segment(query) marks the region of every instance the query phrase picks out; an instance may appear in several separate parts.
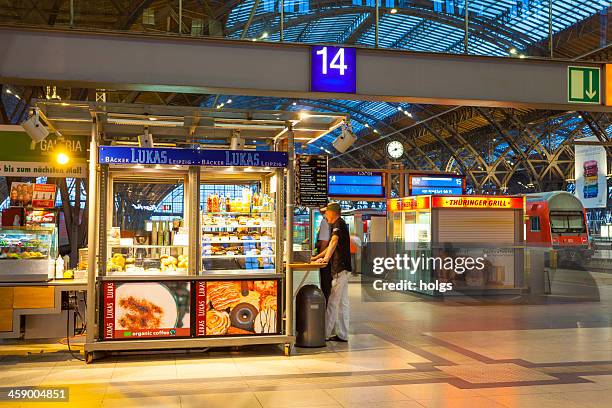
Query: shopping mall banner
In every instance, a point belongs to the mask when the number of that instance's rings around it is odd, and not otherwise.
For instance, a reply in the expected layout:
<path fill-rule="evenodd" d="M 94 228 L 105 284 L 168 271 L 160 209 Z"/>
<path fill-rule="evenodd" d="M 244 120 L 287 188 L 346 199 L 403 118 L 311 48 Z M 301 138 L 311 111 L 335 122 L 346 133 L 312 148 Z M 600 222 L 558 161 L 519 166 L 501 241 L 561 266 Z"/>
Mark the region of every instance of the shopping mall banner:
<path fill-rule="evenodd" d="M 87 177 L 88 137 L 71 135 L 60 138 L 53 133 L 40 142 L 34 142 L 28 135 L 21 126 L 9 125 L 0 125 L 0 143 L 2 147 L 0 151 L 0 176 L 33 177 Z M 70 161 L 66 166 L 61 166 L 55 162 L 54 153 L 60 150 L 64 152 L 70 157 Z"/>
<path fill-rule="evenodd" d="M 603 146 L 591 145 L 575 145 L 575 194 L 581 201 L 585 208 L 605 208 L 607 203 L 607 157 L 605 148 Z M 581 139 L 579 141 L 598 141 L 597 137 L 594 136 Z"/>

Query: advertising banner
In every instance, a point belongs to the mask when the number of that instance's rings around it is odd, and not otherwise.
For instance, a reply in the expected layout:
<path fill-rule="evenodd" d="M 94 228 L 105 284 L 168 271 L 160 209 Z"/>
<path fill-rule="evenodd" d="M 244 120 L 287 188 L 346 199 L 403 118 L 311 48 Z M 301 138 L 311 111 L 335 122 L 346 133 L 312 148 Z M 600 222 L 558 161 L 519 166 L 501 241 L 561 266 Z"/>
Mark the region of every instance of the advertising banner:
<path fill-rule="evenodd" d="M 261 280 L 257 281 L 206 281 L 205 302 L 204 308 L 197 302 L 196 322 L 205 321 L 205 336 L 250 335 L 263 334 L 276 334 L 280 333 L 278 314 L 278 280 Z M 203 336 L 198 324 L 196 330 L 197 336 Z"/>
<path fill-rule="evenodd" d="M 10 198 L 10 207 L 28 207 L 32 205 L 32 201 L 33 195 L 34 184 L 30 183 L 14 182 L 11 185 L 9 196 Z"/>
<path fill-rule="evenodd" d="M 35 208 L 51 208 L 55 207 L 56 188 L 56 184 L 35 184 L 33 189 L 32 206 Z"/>
<path fill-rule="evenodd" d="M 10 206 L 17 207 L 27 207 L 31 206 L 35 208 L 55 208 L 56 185 L 52 184 L 35 184 L 29 183 L 16 182 L 11 183 L 10 196 Z"/>
<path fill-rule="evenodd" d="M 607 160 L 606 151 L 603 146 L 589 145 L 575 145 L 575 193 L 582 203 L 585 208 L 605 208 L 607 203 Z M 597 137 L 594 136 L 581 139 L 579 141 L 597 141 Z"/>
<path fill-rule="evenodd" d="M 69 135 L 61 138 L 54 134 L 50 134 L 47 138 L 39 142 L 34 142 L 28 135 L 21 126 L 7 125 L 0 125 L 0 142 L 3 147 L 0 151 L 0 176 L 33 177 L 78 177 L 83 178 L 87 177 L 88 137 L 84 136 Z M 56 164 L 54 155 L 58 149 L 64 152 L 70 157 L 70 163 L 64 167 Z"/>
<path fill-rule="evenodd" d="M 103 320 L 102 337 L 107 340 L 115 339 L 158 338 L 187 337 L 191 336 L 190 319 L 191 299 L 190 282 L 105 282 L 103 289 Z"/>
<path fill-rule="evenodd" d="M 206 281 L 197 281 L 196 283 L 195 294 L 196 298 L 195 303 L 196 310 L 195 333 L 196 336 L 206 336 L 206 316 L 207 310 L 206 287 Z"/>
<path fill-rule="evenodd" d="M 153 165 L 183 165 L 206 166 L 218 166 L 225 167 L 229 166 L 248 167 L 286 167 L 288 163 L 288 157 L 286 152 L 248 150 L 220 150 L 169 148 L 144 148 L 113 146 L 100 146 L 99 151 L 99 164 L 130 164 Z"/>

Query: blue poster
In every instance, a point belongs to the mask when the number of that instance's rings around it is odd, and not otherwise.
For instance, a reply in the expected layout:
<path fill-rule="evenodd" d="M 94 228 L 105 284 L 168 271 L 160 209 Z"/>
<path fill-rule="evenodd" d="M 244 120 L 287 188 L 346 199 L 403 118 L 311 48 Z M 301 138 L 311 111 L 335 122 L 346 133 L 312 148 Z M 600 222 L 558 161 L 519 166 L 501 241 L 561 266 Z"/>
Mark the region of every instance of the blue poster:
<path fill-rule="evenodd" d="M 231 166 L 246 167 L 266 167 L 275 168 L 286 167 L 288 163 L 287 153 L 271 151 L 241 150 L 217 150 L 170 148 L 149 148 L 114 146 L 100 146 L 99 151 L 99 164 L 127 164 L 160 165 L 212 166 L 225 167 Z"/>

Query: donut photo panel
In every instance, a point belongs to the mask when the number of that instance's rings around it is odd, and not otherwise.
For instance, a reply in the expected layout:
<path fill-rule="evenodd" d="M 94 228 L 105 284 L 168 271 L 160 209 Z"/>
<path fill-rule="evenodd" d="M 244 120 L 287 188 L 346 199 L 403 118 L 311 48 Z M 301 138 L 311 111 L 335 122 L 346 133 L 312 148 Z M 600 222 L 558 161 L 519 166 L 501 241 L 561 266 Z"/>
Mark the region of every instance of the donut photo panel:
<path fill-rule="evenodd" d="M 197 313 L 206 315 L 197 317 L 205 322 L 205 336 L 212 336 L 274 334 L 279 332 L 278 305 L 278 280 L 262 280 L 254 281 L 238 280 L 236 281 L 207 281 L 205 293 L 205 308 L 198 307 Z M 196 335 L 202 335 L 200 330 Z"/>

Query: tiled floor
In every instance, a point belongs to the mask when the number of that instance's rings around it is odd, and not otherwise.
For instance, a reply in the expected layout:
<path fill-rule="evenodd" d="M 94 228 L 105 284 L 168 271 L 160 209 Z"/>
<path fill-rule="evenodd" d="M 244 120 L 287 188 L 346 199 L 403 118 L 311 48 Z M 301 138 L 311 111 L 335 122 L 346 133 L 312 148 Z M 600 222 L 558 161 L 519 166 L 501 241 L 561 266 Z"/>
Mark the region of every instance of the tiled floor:
<path fill-rule="evenodd" d="M 484 408 L 610 407 L 612 395 L 612 290 L 598 278 L 600 300 L 596 302 L 559 302 L 519 304 L 482 304 L 454 300 L 442 303 L 417 299 L 400 303 L 374 303 L 361 301 L 359 284 L 351 284 L 351 333 L 349 344 L 331 343 L 325 349 L 297 349 L 295 355 L 285 358 L 279 349 L 271 346 L 239 350 L 212 350 L 207 353 L 111 356 L 88 366 L 64 353 L 45 353 L 26 356 L 11 356 L 9 345 L 0 345 L 0 386 L 69 386 L 70 403 L 0 403 L 12 407 L 117 407 L 272 408 L 310 407 L 348 408 L 369 406 L 387 408 L 457 407 Z"/>

